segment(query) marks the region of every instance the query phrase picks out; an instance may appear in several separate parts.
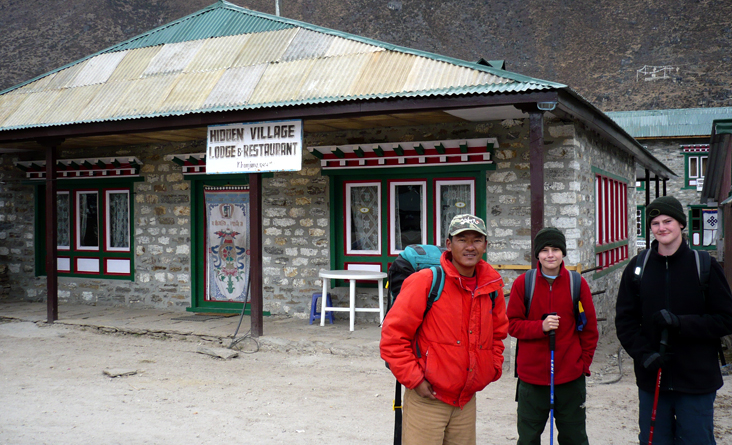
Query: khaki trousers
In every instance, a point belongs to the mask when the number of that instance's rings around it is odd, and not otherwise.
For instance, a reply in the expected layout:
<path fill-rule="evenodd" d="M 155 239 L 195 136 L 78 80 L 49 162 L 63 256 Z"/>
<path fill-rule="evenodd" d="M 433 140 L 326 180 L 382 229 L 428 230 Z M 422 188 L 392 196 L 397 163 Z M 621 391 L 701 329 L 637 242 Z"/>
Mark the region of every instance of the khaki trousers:
<path fill-rule="evenodd" d="M 476 445 L 476 403 L 475 396 L 461 409 L 445 403 L 439 400 L 433 400 L 420 397 L 414 390 L 406 389 L 403 402 L 402 437 L 402 445 Z"/>

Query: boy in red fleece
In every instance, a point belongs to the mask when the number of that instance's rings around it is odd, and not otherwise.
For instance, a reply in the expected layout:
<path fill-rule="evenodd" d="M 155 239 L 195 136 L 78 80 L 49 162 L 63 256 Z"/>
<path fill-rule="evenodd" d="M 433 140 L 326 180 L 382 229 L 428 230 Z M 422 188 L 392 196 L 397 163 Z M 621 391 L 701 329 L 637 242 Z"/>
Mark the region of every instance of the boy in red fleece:
<path fill-rule="evenodd" d="M 555 399 L 554 413 L 560 444 L 588 444 L 585 423 L 586 418 L 585 405 L 586 394 L 585 377 L 590 375 L 590 368 L 598 340 L 597 320 L 590 289 L 583 277 L 581 281 L 580 301 L 588 321 L 581 332 L 577 329 L 571 293 L 569 271 L 564 267 L 563 259 L 566 255 L 566 241 L 562 232 L 555 228 L 545 228 L 538 232 L 534 241 L 534 255 L 539 261 L 534 292 L 527 317 L 524 299 L 526 274 L 519 276 L 513 284 L 507 310 L 509 321 L 509 335 L 518 339 L 517 365 L 518 377 L 518 416 L 517 427 L 519 435 L 518 445 L 539 444 L 550 409 L 550 362 L 549 331 L 555 331 L 555 354 L 554 367 Z"/>

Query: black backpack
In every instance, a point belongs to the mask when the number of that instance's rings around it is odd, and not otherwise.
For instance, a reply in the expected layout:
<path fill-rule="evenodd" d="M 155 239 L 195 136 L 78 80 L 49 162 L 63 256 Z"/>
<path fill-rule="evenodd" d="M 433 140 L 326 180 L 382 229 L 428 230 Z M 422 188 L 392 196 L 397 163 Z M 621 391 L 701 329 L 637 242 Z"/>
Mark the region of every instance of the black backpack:
<path fill-rule="evenodd" d="M 445 274 L 440 262 L 440 258 L 445 249 L 434 245 L 419 244 L 407 246 L 390 266 L 388 271 L 387 286 L 389 293 L 389 298 L 386 313 L 392 307 L 401 290 L 404 280 L 413 273 L 428 268 L 432 270 L 433 279 L 431 285 L 423 318 L 427 315 L 434 302 L 439 299 L 445 285 Z M 401 383 L 396 380 L 393 407 L 395 412 L 394 445 L 401 445 L 402 421 L 401 390 Z M 495 306 L 495 302 L 498 292 L 493 290 L 490 294 L 493 309 Z M 419 347 L 417 347 L 417 356 L 421 357 Z M 385 367 L 389 368 L 388 362 Z"/>

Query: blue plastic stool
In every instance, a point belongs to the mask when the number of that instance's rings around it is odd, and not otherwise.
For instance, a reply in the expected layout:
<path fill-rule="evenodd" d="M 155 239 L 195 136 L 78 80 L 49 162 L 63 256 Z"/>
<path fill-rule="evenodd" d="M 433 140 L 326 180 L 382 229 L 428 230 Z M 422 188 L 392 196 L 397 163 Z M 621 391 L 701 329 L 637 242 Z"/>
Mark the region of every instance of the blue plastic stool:
<path fill-rule="evenodd" d="M 317 319 L 319 320 L 321 316 L 321 312 L 316 311 L 318 299 L 322 297 L 322 293 L 314 293 L 312 296 L 312 302 L 310 316 L 310 320 L 309 324 L 313 324 L 313 321 Z M 328 310 L 326 313 L 326 318 L 330 320 L 330 323 L 333 324 L 334 320 L 333 311 Z M 331 295 L 328 293 L 326 297 L 326 307 L 332 307 Z"/>

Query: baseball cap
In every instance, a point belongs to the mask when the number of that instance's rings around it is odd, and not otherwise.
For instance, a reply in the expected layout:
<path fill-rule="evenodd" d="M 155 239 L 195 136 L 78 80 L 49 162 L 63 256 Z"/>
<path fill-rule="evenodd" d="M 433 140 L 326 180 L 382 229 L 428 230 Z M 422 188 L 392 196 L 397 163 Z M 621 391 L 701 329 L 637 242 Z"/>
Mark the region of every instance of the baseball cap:
<path fill-rule="evenodd" d="M 476 216 L 467 214 L 462 214 L 454 217 L 449 225 L 448 235 L 453 236 L 466 231 L 475 231 L 487 237 L 485 222 L 480 218 Z"/>

